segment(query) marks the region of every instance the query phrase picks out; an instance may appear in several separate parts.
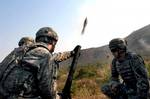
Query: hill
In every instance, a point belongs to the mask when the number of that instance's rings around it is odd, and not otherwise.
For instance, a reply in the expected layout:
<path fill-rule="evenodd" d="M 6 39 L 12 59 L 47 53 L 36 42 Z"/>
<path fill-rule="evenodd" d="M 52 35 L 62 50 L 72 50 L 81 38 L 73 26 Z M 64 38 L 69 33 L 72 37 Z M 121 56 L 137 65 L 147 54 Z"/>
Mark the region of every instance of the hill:
<path fill-rule="evenodd" d="M 150 25 L 148 25 L 144 27 L 133 32 L 129 35 L 126 37 L 124 38 L 126 39 L 128 43 L 128 47 L 129 51 L 131 51 L 135 52 L 139 54 L 145 58 L 147 59 L 150 58 Z M 79 59 L 79 65 L 98 64 L 96 63 L 110 63 L 112 58 L 112 56 L 109 50 L 108 45 L 105 45 L 105 46 L 94 48 L 84 49 L 81 51 L 81 55 Z M 69 62 L 71 60 L 67 60 L 69 61 L 62 63 L 63 65 Z"/>

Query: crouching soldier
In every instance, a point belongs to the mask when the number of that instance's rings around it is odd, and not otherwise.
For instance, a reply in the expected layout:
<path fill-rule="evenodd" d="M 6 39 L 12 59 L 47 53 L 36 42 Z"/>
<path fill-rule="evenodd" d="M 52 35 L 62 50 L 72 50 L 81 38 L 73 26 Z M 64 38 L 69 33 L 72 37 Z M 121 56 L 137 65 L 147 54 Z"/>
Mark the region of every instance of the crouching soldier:
<path fill-rule="evenodd" d="M 114 57 L 113 61 L 112 59 L 111 76 L 110 83 L 103 85 L 101 89 L 103 93 L 112 99 L 147 99 L 147 97 L 149 89 L 148 74 L 146 68 L 145 68 L 143 59 L 138 55 L 134 53 L 130 52 L 127 51 L 127 43 L 124 39 L 118 38 L 114 39 L 109 42 L 109 47 Z M 120 77 L 123 81 L 124 82 L 120 82 L 120 78 L 119 80 Z"/>

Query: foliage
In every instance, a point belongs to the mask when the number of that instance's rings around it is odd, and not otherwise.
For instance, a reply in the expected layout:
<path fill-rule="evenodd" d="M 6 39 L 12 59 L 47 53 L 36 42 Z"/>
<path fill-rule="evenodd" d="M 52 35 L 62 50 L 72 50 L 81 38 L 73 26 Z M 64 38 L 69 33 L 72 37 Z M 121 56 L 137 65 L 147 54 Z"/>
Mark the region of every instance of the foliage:
<path fill-rule="evenodd" d="M 150 61 L 145 61 L 145 64 L 147 65 L 145 65 L 148 71 L 149 78 L 150 76 Z"/>
<path fill-rule="evenodd" d="M 72 90 L 72 95 L 74 99 L 107 99 L 100 91 L 100 89 L 101 85 L 109 80 L 110 75 L 110 71 L 109 66 L 104 64 L 105 65 L 98 64 L 98 63 L 94 65 L 80 66 L 78 66 L 75 73 L 73 82 L 71 92 Z M 58 79 L 58 89 L 59 91 L 62 90 L 63 87 L 67 76 L 68 69 L 66 68 L 61 68 L 59 72 Z"/>

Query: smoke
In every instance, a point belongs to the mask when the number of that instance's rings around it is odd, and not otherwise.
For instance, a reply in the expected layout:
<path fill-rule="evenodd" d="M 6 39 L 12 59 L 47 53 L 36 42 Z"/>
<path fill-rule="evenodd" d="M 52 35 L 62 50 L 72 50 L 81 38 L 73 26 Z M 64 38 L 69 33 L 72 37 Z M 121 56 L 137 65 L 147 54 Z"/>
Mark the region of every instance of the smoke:
<path fill-rule="evenodd" d="M 150 50 L 150 44 L 147 43 L 145 39 L 140 39 L 139 42 L 144 49 L 148 51 Z"/>

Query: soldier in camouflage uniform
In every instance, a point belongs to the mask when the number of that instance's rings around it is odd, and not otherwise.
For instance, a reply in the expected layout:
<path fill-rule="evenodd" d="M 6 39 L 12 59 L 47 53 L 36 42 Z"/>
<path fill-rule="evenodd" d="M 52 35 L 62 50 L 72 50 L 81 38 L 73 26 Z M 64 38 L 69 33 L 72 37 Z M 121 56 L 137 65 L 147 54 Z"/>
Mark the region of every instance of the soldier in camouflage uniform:
<path fill-rule="evenodd" d="M 111 78 L 109 83 L 104 85 L 101 87 L 101 91 L 106 95 L 112 99 L 147 99 L 148 92 L 149 88 L 148 77 L 146 68 L 145 68 L 143 59 L 138 55 L 127 51 L 127 43 L 124 39 L 118 38 L 114 39 L 109 42 L 109 47 L 114 57 L 111 68 Z M 120 78 L 124 81 L 122 83 L 119 78 Z"/>
<path fill-rule="evenodd" d="M 30 37 L 23 37 L 19 40 L 18 45 L 19 47 L 15 48 L 11 53 L 6 56 L 2 61 L 2 63 L 0 63 L 0 66 L 3 66 L 4 65 L 4 66 L 7 65 L 5 63 L 11 64 L 10 60 L 13 60 L 15 57 L 16 52 L 18 51 L 18 49 L 23 48 L 24 46 L 30 46 L 31 44 L 35 43 L 33 38 Z M 10 97 L 8 98 L 8 97 L 2 98 L 3 96 L 2 97 L 0 92 L 0 99 L 9 99 L 10 98 L 10 99 L 15 99 L 16 98 Z M 5 90 L 9 90 L 9 89 L 5 89 Z M 4 68 L 1 68 L 0 70 Z M 2 89 L 1 86 L 0 89 Z M 2 80 L 2 78 L 0 78 Z M 5 75 L 5 74 L 2 74 Z M 7 74 L 7 72 L 6 73 Z M 4 65 L 5 64 L 5 65 Z M 0 71 L 1 72 L 1 71 Z M 3 92 L 2 92 L 3 93 Z M 5 93 L 5 92 L 4 92 Z"/>
<path fill-rule="evenodd" d="M 26 46 L 28 46 L 34 43 L 35 43 L 33 38 L 31 37 L 23 37 L 19 40 L 18 45 L 19 47 Z M 13 55 L 14 51 L 14 50 L 18 49 L 16 48 L 11 52 L 9 52 L 11 53 L 7 55 L 4 59 L 6 59 L 12 56 L 10 55 Z"/>
<path fill-rule="evenodd" d="M 28 93 L 28 95 L 24 94 L 23 96 L 28 97 L 35 97 L 35 99 L 41 98 L 44 99 L 56 99 L 56 83 L 57 73 L 58 67 L 59 69 L 58 63 L 74 55 L 74 51 L 67 52 L 55 54 L 53 54 L 55 47 L 56 44 L 58 40 L 58 38 L 57 34 L 52 28 L 48 27 L 45 27 L 40 29 L 39 30 L 36 34 L 36 42 L 35 44 L 37 47 L 27 52 L 23 59 L 23 65 L 26 67 L 30 67 L 28 68 L 35 72 L 33 74 L 35 75 L 33 81 L 32 79 L 31 84 L 26 84 L 27 87 L 26 88 L 23 93 Z"/>

